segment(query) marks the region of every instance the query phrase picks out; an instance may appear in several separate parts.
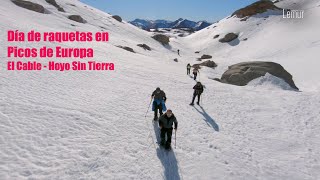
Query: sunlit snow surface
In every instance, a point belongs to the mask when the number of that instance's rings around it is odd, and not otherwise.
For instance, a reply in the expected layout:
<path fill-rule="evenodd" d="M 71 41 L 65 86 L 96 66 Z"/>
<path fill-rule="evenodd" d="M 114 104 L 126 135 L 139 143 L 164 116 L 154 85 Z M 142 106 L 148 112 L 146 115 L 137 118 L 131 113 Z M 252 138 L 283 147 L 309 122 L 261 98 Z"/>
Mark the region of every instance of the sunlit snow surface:
<path fill-rule="evenodd" d="M 0 30 L 2 38 L 0 45 L 1 52 L 0 73 L 0 179 L 195 179 L 320 179 L 320 157 L 320 132 L 319 61 L 320 39 L 319 32 L 319 1 L 312 0 L 296 1 L 282 1 L 278 6 L 290 8 L 295 3 L 306 10 L 304 21 L 293 20 L 288 21 L 279 16 L 270 16 L 265 20 L 261 18 L 251 18 L 244 22 L 236 18 L 224 19 L 208 28 L 184 38 L 171 38 L 170 47 L 166 48 L 151 38 L 152 34 L 141 30 L 125 22 L 119 23 L 107 14 L 75 0 L 56 0 L 65 9 L 67 13 L 58 12 L 56 8 L 41 0 L 31 0 L 44 6 L 51 13 L 41 14 L 17 7 L 8 0 L 3 0 L 0 9 Z M 111 62 L 115 63 L 115 71 L 67 71 L 63 72 L 43 70 L 38 72 L 16 71 L 6 71 L 6 48 L 10 45 L 25 47 L 53 47 L 59 45 L 66 47 L 94 47 L 96 61 Z M 301 92 L 266 87 L 263 83 L 241 87 L 216 82 L 210 79 L 220 77 L 230 64 L 255 60 L 278 62 L 293 75 L 294 80 Z M 24 42 L 8 43 L 5 38 L 7 30 L 17 30 L 26 32 L 31 30 L 44 31 L 109 31 L 111 41 L 103 43 L 28 43 Z M 151 93 L 157 87 L 161 87 L 167 94 L 167 107 L 172 109 L 179 122 L 175 149 L 173 136 L 173 152 L 165 152 L 156 145 L 158 133 L 157 125 L 152 123 L 153 113 L 149 111 L 145 119 Z M 203 54 L 210 54 L 219 66 L 215 69 L 203 68 L 198 79 L 206 86 L 200 106 L 190 106 L 195 81 L 186 74 L 186 63 L 193 64 Z M 222 44 L 212 37 L 217 34 L 223 35 L 232 31 L 240 34 L 238 43 Z M 67 15 L 80 14 L 88 23 L 81 24 L 68 20 Z M 59 62 L 72 61 L 76 59 L 40 59 L 32 59 L 43 62 L 51 60 Z M 131 47 L 138 53 L 134 54 L 117 47 L 118 45 Z M 146 51 L 136 45 L 144 43 L 151 47 L 153 51 Z M 180 49 L 181 57 L 175 52 Z M 173 58 L 178 58 L 178 62 L 174 62 Z"/>

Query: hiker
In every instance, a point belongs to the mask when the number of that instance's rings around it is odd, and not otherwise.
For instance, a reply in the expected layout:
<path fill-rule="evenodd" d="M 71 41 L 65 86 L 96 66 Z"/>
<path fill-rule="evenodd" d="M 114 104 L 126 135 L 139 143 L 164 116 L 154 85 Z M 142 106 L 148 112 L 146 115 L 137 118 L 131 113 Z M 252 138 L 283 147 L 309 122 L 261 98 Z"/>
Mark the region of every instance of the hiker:
<path fill-rule="evenodd" d="M 198 99 L 197 103 L 199 106 L 200 98 L 201 94 L 202 94 L 204 89 L 203 88 L 203 84 L 202 86 L 201 82 L 197 82 L 195 86 L 193 87 L 194 91 L 193 97 L 192 101 L 190 105 L 194 105 L 194 101 L 197 95 Z"/>
<path fill-rule="evenodd" d="M 166 99 L 166 95 L 158 86 L 155 91 L 152 93 L 151 98 L 153 98 L 154 99 L 152 109 L 154 112 L 154 120 L 158 120 L 158 110 L 160 115 L 160 116 L 164 113 L 162 112 L 167 110 L 166 109 L 165 103 L 167 98 Z"/>
<path fill-rule="evenodd" d="M 190 72 L 191 66 L 189 62 L 187 65 L 187 75 L 190 75 Z"/>
<path fill-rule="evenodd" d="M 196 80 L 198 72 L 199 73 L 200 73 L 197 67 L 194 67 L 193 71 L 194 79 L 195 80 Z"/>
<path fill-rule="evenodd" d="M 172 112 L 172 110 L 168 109 L 166 113 L 159 118 L 159 125 L 161 132 L 160 136 L 161 140 L 160 145 L 165 147 L 165 149 L 171 149 L 171 140 L 173 128 L 173 122 L 174 124 L 174 128 L 176 132 L 178 126 L 178 122 L 177 122 L 176 118 Z M 165 137 L 167 136 L 167 141 L 165 141 Z"/>
<path fill-rule="evenodd" d="M 180 50 L 178 48 L 177 52 L 180 57 Z"/>

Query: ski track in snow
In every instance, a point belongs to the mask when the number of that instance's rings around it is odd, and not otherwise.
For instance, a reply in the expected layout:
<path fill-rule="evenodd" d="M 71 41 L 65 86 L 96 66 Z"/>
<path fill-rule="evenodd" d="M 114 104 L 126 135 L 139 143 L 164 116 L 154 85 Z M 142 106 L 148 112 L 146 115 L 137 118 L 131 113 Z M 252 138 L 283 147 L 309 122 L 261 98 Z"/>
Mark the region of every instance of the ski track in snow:
<path fill-rule="evenodd" d="M 138 29 L 124 22 L 120 24 L 107 14 L 74 0 L 61 0 L 57 1 L 68 13 L 79 14 L 87 20 L 88 24 L 80 24 L 68 20 L 52 6 L 43 1 L 31 0 L 43 5 L 52 14 L 40 15 L 20 8 L 6 0 L 0 8 L 0 16 L 4 17 L 0 29 L 0 34 L 4 34 L 9 29 L 30 30 L 31 26 L 40 31 L 75 31 L 69 24 L 75 24 L 78 31 L 101 31 L 101 25 L 110 33 L 110 42 L 104 44 L 98 43 L 78 43 L 82 47 L 93 47 L 95 51 L 95 60 L 115 62 L 116 68 L 114 72 L 93 72 L 88 71 L 76 72 L 51 72 L 47 70 L 39 72 L 5 71 L 7 58 L 0 56 L 0 179 L 184 179 L 291 179 L 320 179 L 320 137 L 319 132 L 320 102 L 319 89 L 312 79 L 305 78 L 306 69 L 303 74 L 296 58 L 290 59 L 296 55 L 295 50 L 299 47 L 312 58 L 312 68 L 317 67 L 312 54 L 319 45 L 318 39 L 313 39 L 311 48 L 305 48 L 305 43 L 297 45 L 296 40 L 286 37 L 290 41 L 284 49 L 279 48 L 283 41 L 270 50 L 257 43 L 257 50 L 241 53 L 257 41 L 264 40 L 269 37 L 266 32 L 276 26 L 279 32 L 288 30 L 271 22 L 282 23 L 277 17 L 271 17 L 252 31 L 246 24 L 237 24 L 238 19 L 225 19 L 218 23 L 216 28 L 205 29 L 185 38 L 170 38 L 171 48 L 167 49 L 151 38 L 151 34 Z M 260 86 L 254 87 L 250 86 L 240 87 L 219 83 L 208 78 L 219 77 L 230 64 L 255 59 L 280 61 L 289 67 L 289 71 L 293 70 L 294 80 L 303 86 L 303 90 L 298 92 Z M 150 102 L 150 96 L 155 87 L 161 87 L 167 94 L 167 108 L 172 109 L 179 123 L 176 148 L 174 148 L 174 134 L 172 138 L 173 151 L 168 152 L 158 147 L 159 135 L 158 125 L 153 123 L 153 112 L 149 111 L 145 119 L 145 113 Z M 219 66 L 214 70 L 203 67 L 198 78 L 206 86 L 200 105 L 190 106 L 195 82 L 191 76 L 187 76 L 185 67 L 187 63 L 197 63 L 196 58 L 206 53 L 212 55 Z M 229 45 L 217 46 L 212 41 L 211 36 L 222 33 L 231 28 L 237 28 L 245 32 L 240 38 L 248 36 L 248 42 L 242 42 L 233 48 Z M 139 43 L 145 43 L 152 47 L 151 53 L 135 46 Z M 133 54 L 117 47 L 118 44 L 132 47 L 137 53 Z M 52 47 L 60 43 L 36 43 L 34 47 Z M 250 19 L 246 23 L 260 24 L 262 20 Z M 6 49 L 8 43 L 0 42 L 0 49 Z M 75 47 L 73 43 L 63 43 L 64 47 Z M 28 46 L 24 43 L 12 43 L 11 45 Z M 32 24 L 26 24 L 25 19 L 32 19 Z M 181 57 L 176 54 L 176 49 L 180 49 Z M 199 54 L 194 54 L 198 50 L 204 50 Z M 179 62 L 173 62 L 173 58 L 178 58 Z M 309 13 L 316 12 L 311 8 Z M 292 53 L 290 57 L 285 56 Z"/>

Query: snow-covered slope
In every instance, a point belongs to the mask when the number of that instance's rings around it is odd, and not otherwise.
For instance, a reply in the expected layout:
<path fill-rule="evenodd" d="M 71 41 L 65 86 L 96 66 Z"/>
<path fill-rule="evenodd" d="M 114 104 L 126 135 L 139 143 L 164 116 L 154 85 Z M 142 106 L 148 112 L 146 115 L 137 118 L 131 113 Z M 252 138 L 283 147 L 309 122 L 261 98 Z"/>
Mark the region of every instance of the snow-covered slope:
<path fill-rule="evenodd" d="M 44 6 L 51 13 L 41 14 L 26 10 L 16 6 L 8 0 L 3 0 L 0 9 L 0 33 L 3 39 L 0 43 L 1 52 L 0 73 L 0 179 L 193 179 L 319 179 L 320 144 L 319 137 L 320 98 L 318 89 L 311 84 L 314 77 L 306 76 L 315 68 L 310 65 L 303 66 L 305 73 L 299 73 L 299 60 L 296 56 L 303 57 L 305 63 L 316 63 L 314 54 L 319 48 L 316 39 L 311 42 L 311 36 L 303 32 L 315 32 L 319 27 L 313 19 L 300 31 L 292 31 L 294 35 L 306 36 L 306 42 L 300 36 L 295 39 L 281 34 L 274 37 L 265 32 L 291 32 L 280 18 L 271 16 L 258 29 L 248 26 L 262 19 L 250 19 L 242 24 L 238 23 L 239 19 L 232 18 L 219 21 L 217 29 L 203 30 L 187 38 L 171 38 L 170 47 L 165 48 L 149 36 L 153 35 L 141 30 L 125 22 L 121 23 L 111 18 L 110 15 L 88 6 L 76 0 L 57 0 L 57 3 L 65 9 L 66 13 L 59 12 L 52 6 L 41 0 L 30 0 Z M 94 47 L 96 61 L 115 62 L 115 71 L 66 71 L 62 72 L 45 70 L 36 72 L 18 71 L 6 71 L 6 63 L 5 50 L 9 44 L 4 40 L 8 29 L 47 31 L 109 31 L 111 40 L 106 43 L 63 43 L 63 46 L 78 47 Z M 288 91 L 278 88 L 270 88 L 259 83 L 244 87 L 233 86 L 213 81 L 209 78 L 219 76 L 228 65 L 242 60 L 276 60 L 284 65 L 293 76 L 302 92 Z M 159 85 L 167 94 L 167 106 L 172 109 L 179 122 L 176 138 L 176 149 L 167 153 L 156 146 L 158 127 L 152 123 L 153 114 L 149 111 L 145 119 L 145 113 L 149 105 L 151 92 Z M 206 86 L 200 106 L 189 107 L 195 81 L 185 73 L 185 67 L 188 62 L 194 63 L 200 54 L 193 53 L 197 49 L 204 53 L 212 54 L 219 65 L 217 70 L 203 68 L 198 79 Z M 222 45 L 212 41 L 212 36 L 217 33 L 226 33 L 222 28 L 241 31 L 248 40 L 236 46 Z M 315 1 L 308 1 L 305 8 L 310 8 L 306 16 L 319 16 Z M 89 23 L 81 24 L 68 20 L 67 15 L 79 14 Z M 17 46 L 52 47 L 57 45 L 43 42 L 34 44 L 19 42 Z M 134 54 L 117 47 L 117 45 L 132 47 L 137 53 Z M 151 47 L 153 51 L 146 51 L 135 45 L 145 43 Z M 274 50 L 282 43 L 287 49 L 278 52 Z M 71 61 L 72 59 L 56 59 L 56 61 Z M 293 27 L 300 22 L 290 21 Z M 300 49 L 296 47 L 299 38 L 301 45 Z M 180 49 L 181 57 L 176 54 L 176 49 Z M 285 39 L 282 41 L 275 41 L 276 37 Z M 35 59 L 45 62 L 50 59 Z M 172 58 L 178 58 L 179 62 L 174 62 Z M 289 1 L 283 1 L 283 7 Z"/>
<path fill-rule="evenodd" d="M 320 64 L 318 59 L 320 44 L 320 37 L 318 33 L 320 30 L 320 4 L 319 0 L 283 0 L 276 4 L 277 6 L 285 9 L 304 10 L 304 19 L 284 19 L 281 11 L 277 12 L 271 11 L 251 17 L 245 21 L 241 21 L 236 17 L 226 18 L 197 33 L 193 34 L 185 39 L 194 49 L 203 53 L 211 54 L 215 56 L 218 63 L 228 61 L 229 65 L 236 62 L 260 60 L 265 61 L 273 61 L 282 64 L 293 76 L 298 86 L 304 90 L 320 90 L 320 77 L 318 74 L 318 67 Z M 239 38 L 229 43 L 220 44 L 219 39 L 231 32 L 239 34 Z M 221 35 L 217 39 L 212 38 L 216 35 Z"/>

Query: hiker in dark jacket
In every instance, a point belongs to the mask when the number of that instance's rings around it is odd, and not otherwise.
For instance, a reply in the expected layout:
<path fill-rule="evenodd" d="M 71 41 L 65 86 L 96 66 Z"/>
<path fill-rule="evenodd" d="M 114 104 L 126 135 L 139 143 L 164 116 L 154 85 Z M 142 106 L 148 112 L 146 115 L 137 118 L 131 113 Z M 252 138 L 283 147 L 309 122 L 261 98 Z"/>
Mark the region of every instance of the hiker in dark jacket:
<path fill-rule="evenodd" d="M 191 67 L 190 63 L 188 63 L 187 68 L 187 75 L 190 75 L 190 71 Z"/>
<path fill-rule="evenodd" d="M 202 86 L 201 82 L 197 82 L 197 84 L 193 87 L 194 91 L 193 97 L 192 101 L 190 105 L 194 105 L 194 101 L 197 95 L 198 99 L 197 103 L 199 106 L 200 98 L 201 94 L 202 94 L 204 89 L 203 88 L 203 84 Z"/>
<path fill-rule="evenodd" d="M 199 73 L 200 73 L 197 67 L 196 66 L 193 70 L 194 80 L 196 80 L 198 72 Z"/>
<path fill-rule="evenodd" d="M 158 110 L 161 117 L 161 115 L 162 115 L 165 110 L 166 112 L 166 108 L 165 104 L 167 97 L 166 99 L 166 95 L 159 87 L 152 93 L 151 98 L 153 98 L 154 99 L 152 109 L 154 112 L 154 120 L 158 120 Z"/>
<path fill-rule="evenodd" d="M 172 112 L 172 110 L 168 109 L 166 113 L 162 115 L 159 119 L 159 126 L 161 130 L 161 135 L 160 133 L 161 140 L 160 144 L 161 146 L 165 146 L 166 149 L 170 149 L 171 147 L 171 140 L 173 128 L 173 122 L 174 124 L 174 128 L 176 132 L 178 126 L 178 122 L 177 122 L 176 118 Z M 165 137 L 167 136 L 167 141 L 165 141 Z"/>

